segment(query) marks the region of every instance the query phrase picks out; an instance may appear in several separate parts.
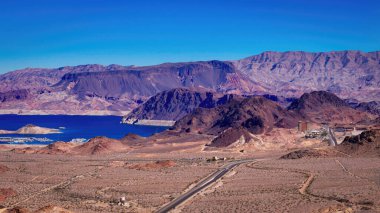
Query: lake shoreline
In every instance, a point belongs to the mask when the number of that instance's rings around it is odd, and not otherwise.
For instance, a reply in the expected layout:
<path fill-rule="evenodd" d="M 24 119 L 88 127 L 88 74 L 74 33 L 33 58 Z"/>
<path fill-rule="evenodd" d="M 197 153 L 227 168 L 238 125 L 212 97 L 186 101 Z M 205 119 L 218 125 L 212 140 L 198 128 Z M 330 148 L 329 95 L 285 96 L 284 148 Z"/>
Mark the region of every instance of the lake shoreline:
<path fill-rule="evenodd" d="M 10 109 L 0 109 L 0 115 L 69 115 L 67 116 L 73 115 L 94 116 L 123 116 L 127 115 L 130 111 L 120 111 L 100 110 L 93 110 L 73 112 L 67 112 L 63 110 L 30 110 Z"/>
<path fill-rule="evenodd" d="M 53 142 L 60 141 L 69 142 L 73 140 L 87 140 L 99 136 L 103 136 L 114 139 L 120 139 L 131 133 L 144 137 L 147 137 L 165 130 L 169 127 L 159 126 L 138 125 L 122 124 L 120 116 L 101 116 L 97 115 L 93 116 L 73 115 L 19 115 L 9 114 L 7 115 L 0 115 L 0 129 L 15 130 L 19 129 L 24 126 L 29 124 L 33 124 L 36 126 L 59 130 L 62 133 L 58 134 L 30 134 L 33 133 L 44 133 L 46 132 L 28 131 L 22 131 L 27 134 L 20 135 L 13 132 L 8 132 L 8 134 L 1 134 L 0 137 L 17 138 L 34 138 L 33 141 L 29 140 L 25 140 L 27 144 L 48 144 L 46 138 Z M 6 144 L 16 143 L 21 140 L 16 139 Z"/>

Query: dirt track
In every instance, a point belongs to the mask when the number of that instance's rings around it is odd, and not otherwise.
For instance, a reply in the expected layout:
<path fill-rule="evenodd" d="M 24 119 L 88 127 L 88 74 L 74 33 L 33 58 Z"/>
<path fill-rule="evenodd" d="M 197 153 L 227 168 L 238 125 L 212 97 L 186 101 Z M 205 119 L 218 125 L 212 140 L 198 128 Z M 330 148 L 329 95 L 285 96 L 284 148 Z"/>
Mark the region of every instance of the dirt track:
<path fill-rule="evenodd" d="M 14 196 L 8 197 L 1 205 L 9 207 L 14 206 L 26 207 L 35 210 L 47 205 L 59 206 L 77 212 L 118 212 L 122 211 L 131 212 L 153 212 L 179 195 L 222 166 L 226 162 L 209 162 L 201 158 L 182 158 L 166 155 L 164 159 L 173 159 L 171 163 L 156 163 L 159 158 L 139 157 L 130 158 L 123 154 L 99 156 L 79 156 L 24 154 L 1 153 L 0 158 L 0 164 L 9 169 L 0 174 L 0 188 L 11 188 L 18 193 Z M 194 197 L 182 206 L 182 212 L 195 212 L 199 211 L 208 212 L 252 212 L 315 212 L 347 210 L 357 210 L 368 209 L 374 211 L 379 211 L 380 201 L 376 198 L 380 197 L 380 160 L 376 158 L 328 158 L 324 159 L 272 160 L 259 162 L 255 164 L 243 165 L 234 169 L 234 175 L 229 175 L 222 178 L 221 184 Z M 129 206 L 118 206 L 117 201 L 122 196 L 126 196 Z M 148 168 L 144 169 L 146 165 L 156 165 Z"/>

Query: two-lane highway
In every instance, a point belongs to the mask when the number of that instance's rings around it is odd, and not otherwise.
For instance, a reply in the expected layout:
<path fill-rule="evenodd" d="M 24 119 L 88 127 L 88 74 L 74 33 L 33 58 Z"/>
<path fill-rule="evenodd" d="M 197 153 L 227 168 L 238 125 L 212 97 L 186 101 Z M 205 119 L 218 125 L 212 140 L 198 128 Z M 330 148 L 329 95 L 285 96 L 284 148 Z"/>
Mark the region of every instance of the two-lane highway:
<path fill-rule="evenodd" d="M 243 163 L 246 163 L 256 161 L 252 159 L 247 159 L 249 160 L 241 160 L 232 162 L 227 164 L 222 167 L 217 171 L 212 174 L 204 180 L 199 183 L 194 187 L 188 191 L 173 200 L 167 204 L 157 211 L 157 213 L 162 213 L 167 212 L 173 209 L 187 200 L 197 193 L 206 188 L 218 180 L 222 177 L 228 172 L 237 166 Z"/>
<path fill-rule="evenodd" d="M 327 130 L 330 143 L 330 146 L 334 146 L 338 145 L 337 141 L 334 134 L 331 129 L 332 128 L 328 127 L 328 132 Z"/>

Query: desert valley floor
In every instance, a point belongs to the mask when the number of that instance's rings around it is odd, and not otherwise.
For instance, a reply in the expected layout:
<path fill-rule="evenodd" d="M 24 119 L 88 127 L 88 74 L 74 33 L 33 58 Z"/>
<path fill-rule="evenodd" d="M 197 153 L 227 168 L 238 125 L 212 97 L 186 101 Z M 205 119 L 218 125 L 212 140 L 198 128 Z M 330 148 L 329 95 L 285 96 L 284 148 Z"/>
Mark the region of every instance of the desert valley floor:
<path fill-rule="evenodd" d="M 128 154 L 124 153 L 105 155 L 82 156 L 35 154 L 19 154 L 11 152 L 2 152 L 0 156 L 0 187 L 4 195 L 0 199 L 0 206 L 14 207 L 25 212 L 33 212 L 40 209 L 40 212 L 60 207 L 73 212 L 154 212 L 207 176 L 229 161 L 245 158 L 256 159 L 256 161 L 239 165 L 220 180 L 207 189 L 196 195 L 175 210 L 183 212 L 344 212 L 380 212 L 380 158 L 340 157 L 301 159 L 291 160 L 278 158 L 284 153 L 258 153 L 254 154 L 242 153 L 228 154 L 224 153 L 176 154 Z M 223 155 L 228 157 L 227 161 L 210 162 L 205 160 L 215 155 Z M 117 205 L 118 201 L 124 195 L 129 205 L 125 206 Z"/>

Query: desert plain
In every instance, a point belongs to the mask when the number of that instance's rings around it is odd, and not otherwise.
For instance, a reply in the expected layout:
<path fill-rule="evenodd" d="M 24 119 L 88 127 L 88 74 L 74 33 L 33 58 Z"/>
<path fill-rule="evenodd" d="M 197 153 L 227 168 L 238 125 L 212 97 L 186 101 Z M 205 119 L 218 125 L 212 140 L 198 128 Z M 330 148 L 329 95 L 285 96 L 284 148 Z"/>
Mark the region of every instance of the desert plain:
<path fill-rule="evenodd" d="M 280 159 L 281 152 L 232 153 L 215 152 L 183 153 L 116 153 L 104 155 L 90 155 L 86 156 L 72 155 L 25 154 L 11 152 L 0 152 L 0 189 L 3 193 L 0 202 L 0 206 L 26 212 L 48 212 L 56 207 L 68 212 L 154 212 L 189 189 L 228 162 L 240 159 L 254 159 L 254 161 L 239 165 L 217 181 L 176 208 L 172 212 L 380 212 L 380 159 L 376 157 L 337 157 L 290 159 Z M 225 156 L 226 160 L 209 161 L 214 156 Z M 121 197 L 126 197 L 126 205 L 118 205 Z"/>

